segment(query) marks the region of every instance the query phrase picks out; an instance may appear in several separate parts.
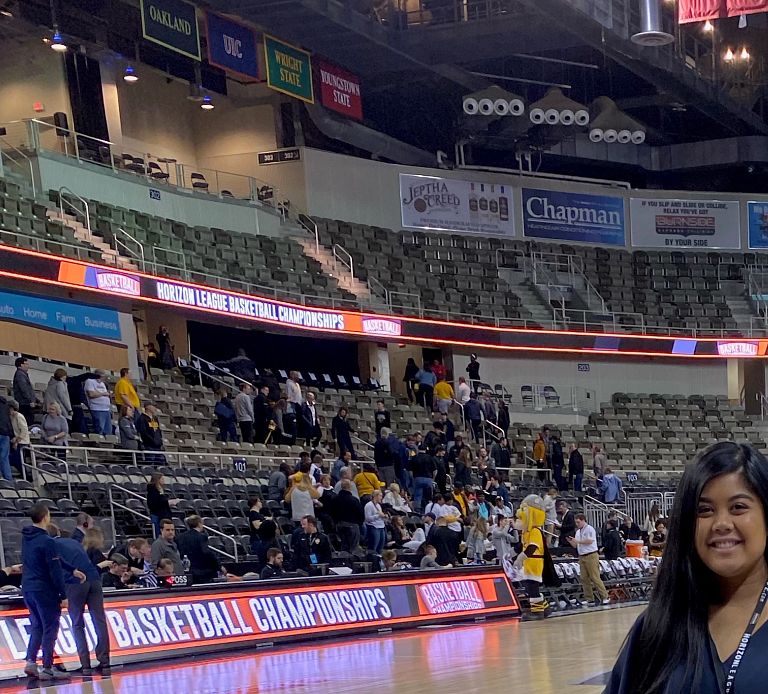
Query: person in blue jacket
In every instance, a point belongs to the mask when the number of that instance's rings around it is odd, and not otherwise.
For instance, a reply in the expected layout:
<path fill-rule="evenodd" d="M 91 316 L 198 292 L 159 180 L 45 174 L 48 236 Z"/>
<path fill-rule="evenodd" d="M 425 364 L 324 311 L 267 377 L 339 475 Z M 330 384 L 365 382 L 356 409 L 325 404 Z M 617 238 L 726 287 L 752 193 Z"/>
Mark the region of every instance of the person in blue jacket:
<path fill-rule="evenodd" d="M 22 594 L 30 615 L 30 635 L 24 671 L 26 675 L 44 680 L 62 680 L 71 677 L 68 673 L 53 669 L 54 646 L 58 634 L 61 609 L 67 606 L 63 568 L 57 548 L 47 529 L 50 522 L 50 513 L 45 503 L 35 503 L 30 510 L 31 525 L 22 529 L 22 563 L 23 567 Z M 42 669 L 38 670 L 37 655 L 42 645 Z"/>
<path fill-rule="evenodd" d="M 92 675 L 89 646 L 86 638 L 84 614 L 87 605 L 96 634 L 95 654 L 99 664 L 97 669 L 102 672 L 110 667 L 110 652 L 109 635 L 104 608 L 104 599 L 101 576 L 99 570 L 91 561 L 82 543 L 74 539 L 61 537 L 57 526 L 50 524 L 47 531 L 55 541 L 65 575 L 65 587 L 74 638 L 81 666 L 80 674 Z"/>

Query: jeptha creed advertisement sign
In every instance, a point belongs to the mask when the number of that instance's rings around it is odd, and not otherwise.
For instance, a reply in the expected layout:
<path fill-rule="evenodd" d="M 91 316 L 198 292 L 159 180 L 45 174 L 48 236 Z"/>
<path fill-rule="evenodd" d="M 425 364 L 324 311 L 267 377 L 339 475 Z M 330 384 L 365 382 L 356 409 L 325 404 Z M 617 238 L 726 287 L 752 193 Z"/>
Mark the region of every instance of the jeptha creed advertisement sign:
<path fill-rule="evenodd" d="M 406 174 L 400 174 L 399 181 L 402 222 L 404 227 L 420 229 L 430 229 L 510 236 L 514 235 L 511 186 L 506 185 Z"/>
<path fill-rule="evenodd" d="M 637 247 L 666 248 L 672 250 L 737 249 L 741 247 L 741 223 L 739 202 L 696 199 L 672 199 L 632 198 L 630 204 L 632 246 Z"/>

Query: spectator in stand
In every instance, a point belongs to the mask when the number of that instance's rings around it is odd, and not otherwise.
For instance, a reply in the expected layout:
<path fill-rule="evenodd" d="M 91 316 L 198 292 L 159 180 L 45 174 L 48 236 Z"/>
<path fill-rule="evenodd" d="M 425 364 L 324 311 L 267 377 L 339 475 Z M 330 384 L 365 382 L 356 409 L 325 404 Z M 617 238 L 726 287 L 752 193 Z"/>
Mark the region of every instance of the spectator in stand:
<path fill-rule="evenodd" d="M 107 572 L 101 575 L 102 588 L 124 589 L 128 588 L 132 578 L 132 575 L 129 569 L 129 563 L 127 558 L 121 554 L 117 553 L 113 553 L 110 558 L 111 563 Z"/>
<path fill-rule="evenodd" d="M 469 498 L 465 491 L 464 485 L 458 482 L 454 482 L 453 494 L 454 504 L 457 508 L 464 519 L 468 520 L 470 516 L 470 503 Z"/>
<path fill-rule="evenodd" d="M 497 563 L 502 564 L 505 556 L 512 556 L 515 552 L 515 547 L 519 541 L 519 536 L 516 530 L 512 526 L 512 521 L 510 517 L 503 516 L 499 516 L 497 524 L 492 527 L 490 533 L 492 543 L 496 552 Z"/>
<path fill-rule="evenodd" d="M 446 413 L 442 413 L 438 415 L 438 421 L 442 424 L 447 448 L 451 448 L 453 446 L 455 439 L 455 426 Z"/>
<path fill-rule="evenodd" d="M 85 392 L 87 399 L 93 422 L 94 433 L 105 435 L 111 435 L 113 432 L 111 417 L 111 402 L 108 389 L 105 380 L 105 372 L 101 370 L 95 372 L 96 378 L 86 380 L 84 386 Z"/>
<path fill-rule="evenodd" d="M 656 529 L 656 523 L 661 517 L 661 513 L 658 505 L 655 501 L 651 506 L 647 515 L 643 528 L 644 533 L 650 537 Z"/>
<path fill-rule="evenodd" d="M 12 481 L 12 473 L 10 463 L 11 440 L 15 437 L 13 423 L 11 416 L 11 409 L 8 402 L 4 397 L 0 396 L 0 473 L 5 480 Z"/>
<path fill-rule="evenodd" d="M 263 505 L 261 498 L 257 496 L 251 496 L 248 500 L 248 515 L 247 513 L 250 544 L 252 550 L 258 539 L 258 530 L 263 522 L 266 518 L 261 512 Z M 251 553 L 256 554 L 253 550 Z"/>
<path fill-rule="evenodd" d="M 539 471 L 538 476 L 539 480 L 542 481 L 546 480 L 546 475 L 544 471 L 546 469 L 547 457 L 547 448 L 543 433 L 540 432 L 536 441 L 533 447 L 533 458 L 536 466 Z"/>
<path fill-rule="evenodd" d="M 76 526 L 71 536 L 72 539 L 82 544 L 85 538 L 87 531 L 94 526 L 94 520 L 89 514 L 82 512 L 77 515 L 75 520 Z"/>
<path fill-rule="evenodd" d="M 214 552 L 208 545 L 208 538 L 204 531 L 204 527 L 201 517 L 197 515 L 192 515 L 184 519 L 188 529 L 180 534 L 176 542 L 179 554 L 182 558 L 186 557 L 189 561 L 190 570 L 194 583 L 209 583 L 218 575 L 221 569 L 221 565 Z"/>
<path fill-rule="evenodd" d="M 510 503 L 509 492 L 506 486 L 499 477 L 499 473 L 495 471 L 490 471 L 486 484 L 482 487 L 488 496 L 500 496 L 506 505 Z"/>
<path fill-rule="evenodd" d="M 415 511 L 422 512 L 426 504 L 431 501 L 434 487 L 434 477 L 437 470 L 437 462 L 434 456 L 425 451 L 421 451 L 409 459 L 409 469 L 413 476 L 414 484 L 414 495 L 413 502 Z"/>
<path fill-rule="evenodd" d="M 82 543 L 83 548 L 92 564 L 99 572 L 105 571 L 110 567 L 110 562 L 106 557 L 103 550 L 105 541 L 103 531 L 97 527 L 89 527 L 86 531 Z"/>
<path fill-rule="evenodd" d="M 417 376 L 419 369 L 413 357 L 408 358 L 404 373 L 403 381 L 406 385 L 407 396 L 411 405 L 414 401 L 414 388 L 417 381 Z"/>
<path fill-rule="evenodd" d="M 334 463 L 331 469 L 331 480 L 334 485 L 339 482 L 341 469 L 345 467 L 349 467 L 352 463 L 352 455 L 350 451 L 344 451 Z"/>
<path fill-rule="evenodd" d="M 134 538 L 129 541 L 126 547 L 125 552 L 127 556 L 129 571 L 134 579 L 149 571 L 151 567 L 151 546 L 147 540 L 143 538 Z"/>
<path fill-rule="evenodd" d="M 254 424 L 253 437 L 253 442 L 258 443 L 266 443 L 268 434 L 270 431 L 269 424 L 272 420 L 272 407 L 269 403 L 269 387 L 265 385 L 260 386 L 252 404 L 253 408 L 253 420 Z"/>
<path fill-rule="evenodd" d="M 598 444 L 593 447 L 593 472 L 598 479 L 602 478 L 607 466 L 607 458 Z"/>
<path fill-rule="evenodd" d="M 482 408 L 475 392 L 471 392 L 469 401 L 464 405 L 464 411 L 465 419 L 473 435 L 475 442 L 479 443 L 482 439 L 482 435 L 481 431 L 482 425 Z"/>
<path fill-rule="evenodd" d="M 502 429 L 504 439 L 508 438 L 508 433 L 511 421 L 510 418 L 509 408 L 506 402 L 502 398 L 498 402 L 497 425 Z"/>
<path fill-rule="evenodd" d="M 138 583 L 141 587 L 150 588 L 157 588 L 159 584 L 159 579 L 171 576 L 177 573 L 175 569 L 175 565 L 173 560 L 169 558 L 163 558 L 148 572 L 142 577 Z"/>
<path fill-rule="evenodd" d="M 43 440 L 49 445 L 64 448 L 68 445 L 68 422 L 62 415 L 58 403 L 53 402 L 48 406 L 47 411 L 42 420 L 41 425 Z M 56 455 L 63 460 L 66 458 L 66 451 L 62 450 Z"/>
<path fill-rule="evenodd" d="M 252 386 L 248 383 L 240 383 L 240 391 L 234 401 L 234 409 L 237 422 L 239 426 L 243 442 L 246 443 L 253 443 L 254 431 L 254 407 L 252 393 Z"/>
<path fill-rule="evenodd" d="M 505 503 L 503 498 L 497 495 L 494 499 L 493 504 L 494 504 L 491 510 L 491 514 L 497 524 L 498 524 L 501 519 L 506 518 L 512 518 L 513 512 L 511 508 Z"/>
<path fill-rule="evenodd" d="M 34 407 L 40 403 L 37 397 L 28 374 L 29 368 L 29 363 L 27 359 L 23 357 L 18 357 L 15 361 L 16 370 L 14 374 L 12 387 L 14 399 L 19 403 L 19 410 L 27 421 L 28 425 L 33 425 Z"/>
<path fill-rule="evenodd" d="M 584 461 L 577 442 L 571 444 L 568 465 L 568 486 L 578 493 L 582 492 L 582 486 L 584 471 Z"/>
<path fill-rule="evenodd" d="M 469 377 L 472 390 L 476 393 L 478 392 L 480 385 L 480 365 L 477 359 L 477 355 L 473 353 L 470 356 L 470 361 L 466 368 L 466 371 Z"/>
<path fill-rule="evenodd" d="M 139 435 L 141 447 L 146 451 L 158 452 L 164 450 L 163 438 L 158 415 L 159 411 L 153 404 L 146 404 L 144 410 L 136 420 L 136 430 Z M 164 462 L 164 456 L 144 456 L 145 462 L 155 462 L 160 463 Z"/>
<path fill-rule="evenodd" d="M 496 424 L 497 420 L 497 414 L 495 405 L 490 396 L 486 394 L 483 396 L 481 404 L 482 408 L 483 416 L 486 422 L 493 424 Z"/>
<path fill-rule="evenodd" d="M 141 402 L 134 385 L 130 378 L 130 371 L 127 367 L 120 370 L 120 377 L 115 385 L 114 392 L 115 404 L 119 410 L 122 406 L 130 406 L 136 414 L 140 410 Z"/>
<path fill-rule="evenodd" d="M 354 448 L 352 442 L 352 435 L 355 431 L 347 419 L 348 412 L 347 408 L 343 406 L 339 408 L 337 415 L 332 420 L 331 434 L 336 443 L 340 457 L 346 451 L 351 452 L 353 459 L 355 456 Z"/>
<path fill-rule="evenodd" d="M 165 518 L 160 521 L 160 534 L 152 544 L 151 555 L 151 562 L 153 567 L 157 567 L 162 559 L 170 559 L 173 563 L 173 573 L 181 576 L 184 572 L 182 561 L 175 539 L 175 527 L 173 521 L 168 518 Z"/>
<path fill-rule="evenodd" d="M 236 442 L 240 440 L 237 431 L 237 421 L 234 404 L 229 395 L 229 391 L 225 389 L 221 392 L 221 397 L 215 406 L 214 413 L 216 417 L 219 430 L 218 440 L 226 442 L 229 441 Z"/>
<path fill-rule="evenodd" d="M 435 408 L 438 413 L 447 415 L 454 398 L 454 392 L 451 384 L 441 378 L 436 384 L 434 388 Z"/>
<path fill-rule="evenodd" d="M 429 569 L 436 569 L 449 568 L 453 565 L 448 564 L 444 566 L 438 563 L 437 558 L 437 549 L 433 546 L 428 544 L 424 548 L 425 553 L 423 558 L 421 560 L 419 568 L 422 570 Z"/>
<path fill-rule="evenodd" d="M 300 521 L 307 516 L 314 516 L 314 501 L 319 499 L 320 495 L 312 479 L 309 474 L 309 463 L 302 463 L 302 468 L 299 474 L 299 478 L 292 483 L 285 495 L 285 501 L 291 505 L 291 517 L 294 522 Z"/>
<path fill-rule="evenodd" d="M 556 501 L 558 494 L 558 490 L 554 487 L 550 487 L 546 494 L 542 497 L 544 502 L 544 509 L 546 516 L 544 529 L 545 533 L 545 539 L 550 547 L 553 543 L 553 535 L 557 524 Z"/>
<path fill-rule="evenodd" d="M 317 505 L 316 516 L 320 524 L 326 534 L 335 532 L 333 517 L 330 512 L 335 502 L 336 497 L 336 493 L 331 482 L 331 477 L 327 474 L 322 474 L 320 481 L 316 488 L 320 494 L 319 501 Z"/>
<path fill-rule="evenodd" d="M 147 505 L 154 530 L 155 536 L 159 537 L 161 531 L 160 520 L 172 517 L 169 500 L 165 492 L 163 474 L 159 472 L 155 472 L 151 474 L 149 483 L 147 485 Z"/>
<path fill-rule="evenodd" d="M 88 433 L 88 424 L 85 416 L 85 412 L 88 408 L 88 398 L 85 392 L 84 385 L 86 381 L 98 378 L 95 373 L 88 372 L 72 377 L 68 377 L 66 383 L 73 412 L 71 431 L 86 434 Z"/>
<path fill-rule="evenodd" d="M 309 474 L 313 482 L 316 486 L 319 484 L 321 477 L 324 473 L 323 462 L 323 453 L 315 449 L 311 453 L 311 460 Z"/>
<path fill-rule="evenodd" d="M 512 454 L 507 437 L 502 437 L 499 441 L 495 441 L 491 446 L 489 458 L 493 461 L 493 467 L 496 468 L 509 469 L 512 465 Z"/>
<path fill-rule="evenodd" d="M 322 433 L 316 409 L 315 398 L 314 392 L 308 391 L 305 402 L 301 405 L 299 421 L 299 438 L 304 440 L 307 446 L 317 447 L 322 437 Z"/>
<path fill-rule="evenodd" d="M 400 486 L 396 483 L 389 483 L 388 490 L 384 496 L 382 502 L 385 505 L 390 507 L 395 511 L 401 514 L 409 514 L 412 510 L 408 505 L 400 493 Z"/>
<path fill-rule="evenodd" d="M 175 362 L 174 347 L 167 327 L 160 325 L 156 338 L 158 355 L 162 369 L 169 370 L 175 366 Z"/>
<path fill-rule="evenodd" d="M 436 561 L 442 566 L 458 564 L 458 559 L 459 541 L 456 533 L 448 528 L 449 519 L 445 516 L 439 516 L 435 522 L 436 527 L 430 534 L 428 540 L 435 548 L 437 552 Z"/>
<path fill-rule="evenodd" d="M 565 464 L 562 444 L 558 435 L 551 436 L 551 453 L 550 458 L 553 475 L 558 491 L 563 491 L 567 489 L 567 484 L 563 474 Z"/>
<path fill-rule="evenodd" d="M 441 493 L 446 493 L 448 466 L 445 457 L 445 446 L 440 445 L 435 449 L 434 456 L 436 464 L 436 471 L 434 479 L 435 484 Z"/>
<path fill-rule="evenodd" d="M 622 487 L 622 481 L 612 472 L 611 468 L 605 468 L 603 478 L 598 482 L 603 498 L 604 503 L 609 504 L 615 504 L 620 502 Z"/>
<path fill-rule="evenodd" d="M 376 409 L 374 413 L 374 419 L 376 435 L 377 438 L 381 438 L 381 432 L 383 428 L 391 429 L 391 419 L 389 411 L 386 409 L 384 400 L 378 400 L 376 404 Z"/>
<path fill-rule="evenodd" d="M 118 426 L 120 445 L 122 449 L 137 451 L 141 449 L 141 438 L 136 427 L 134 409 L 130 406 L 122 405 L 119 409 L 120 417 L 119 415 Z"/>
<path fill-rule="evenodd" d="M 353 553 L 358 549 L 360 541 L 360 530 L 365 520 L 363 508 L 358 498 L 352 492 L 352 482 L 348 479 L 341 479 L 339 490 L 330 511 L 331 515 L 334 520 L 343 551 Z"/>
<path fill-rule="evenodd" d="M 423 528 L 425 536 L 424 542 L 429 542 L 432 533 L 436 530 L 437 526 L 435 525 L 436 517 L 434 513 L 429 512 L 422 515 Z"/>
<path fill-rule="evenodd" d="M 288 445 L 294 445 L 297 437 L 297 423 L 296 406 L 282 397 L 275 406 L 273 411 L 275 420 L 282 434 L 282 443 Z"/>
<path fill-rule="evenodd" d="M 47 680 L 62 680 L 71 677 L 68 673 L 53 669 L 54 648 L 58 633 L 62 606 L 67 607 L 64 573 L 58 549 L 53 538 L 49 536 L 47 528 L 50 524 L 50 513 L 46 504 L 38 502 L 31 507 L 29 514 L 33 524 L 22 529 L 22 558 L 23 572 L 22 593 L 30 618 L 29 637 L 24 672 L 27 676 Z M 36 662 L 41 646 L 43 668 L 39 671 Z"/>
<path fill-rule="evenodd" d="M 445 367 L 439 359 L 435 359 L 432 363 L 431 368 L 436 377 L 437 381 L 445 380 L 446 376 L 446 371 Z"/>
<path fill-rule="evenodd" d="M 434 393 L 434 387 L 436 383 L 436 378 L 429 364 L 425 364 L 423 368 L 418 371 L 416 378 L 418 389 L 416 393 L 416 400 L 418 405 L 425 407 L 430 413 L 433 409 Z"/>
<path fill-rule="evenodd" d="M 268 499 L 272 501 L 283 501 L 288 485 L 288 479 L 292 473 L 288 463 L 282 462 L 278 469 L 273 471 L 268 478 Z"/>
<path fill-rule="evenodd" d="M 457 390 L 456 398 L 462 406 L 466 404 L 469 401 L 471 393 L 471 389 L 465 378 L 461 376 L 458 383 Z"/>
<path fill-rule="evenodd" d="M 489 532 L 487 518 L 479 517 L 470 530 L 467 536 L 467 557 L 475 563 L 484 563 L 485 549 L 485 545 Z"/>
<path fill-rule="evenodd" d="M 274 579 L 283 577 L 285 573 L 283 569 L 283 552 L 278 548 L 273 547 L 268 549 L 266 555 L 266 563 L 260 573 L 260 578 L 264 580 Z"/>
<path fill-rule="evenodd" d="M 149 342 L 146 346 L 147 350 L 147 366 L 150 370 L 153 369 L 161 369 L 162 367 L 160 360 L 159 355 L 157 348 L 153 342 Z"/>
<path fill-rule="evenodd" d="M 470 461 L 473 459 L 472 456 L 471 451 L 466 443 L 465 444 L 463 434 L 460 433 L 455 435 L 455 440 L 453 445 L 448 450 L 446 458 L 449 465 L 455 465 L 456 461 L 461 460 L 463 451 L 469 451 Z"/>
<path fill-rule="evenodd" d="M 385 427 L 382 431 L 382 436 L 375 441 L 373 452 L 374 460 L 379 477 L 383 480 L 384 484 L 388 486 L 395 482 L 396 477 L 395 470 L 395 457 L 391 448 L 389 439 L 391 431 Z"/>
<path fill-rule="evenodd" d="M 292 539 L 292 546 L 296 568 L 310 573 L 318 564 L 330 564 L 332 548 L 327 536 L 318 530 L 317 521 L 314 516 L 308 515 L 301 518 L 301 532 L 295 533 Z"/>
<path fill-rule="evenodd" d="M 377 476 L 374 465 L 368 463 L 364 463 L 361 471 L 353 478 L 358 491 L 361 503 L 366 504 L 370 499 L 375 491 L 380 490 L 384 484 Z"/>
<path fill-rule="evenodd" d="M 350 485 L 350 491 L 355 498 L 359 500 L 359 492 L 353 478 L 353 471 L 351 467 L 343 467 L 339 473 L 339 482 L 336 483 L 334 490 L 337 495 L 340 493 L 344 480 L 349 481 Z"/>
<path fill-rule="evenodd" d="M 446 441 L 442 423 L 438 421 L 434 421 L 432 431 L 428 432 L 424 439 L 424 447 L 426 451 L 434 455 L 438 446 L 446 446 Z"/>
<path fill-rule="evenodd" d="M 61 409 L 61 413 L 70 423 L 73 416 L 73 411 L 67 385 L 67 374 L 66 370 L 62 368 L 57 368 L 48 383 L 44 396 L 44 406 L 46 410 L 51 403 L 57 403 Z"/>
<path fill-rule="evenodd" d="M 374 490 L 371 496 L 371 499 L 364 507 L 366 534 L 366 542 L 369 551 L 374 553 L 380 555 L 384 548 L 386 541 L 386 521 L 388 517 L 381 507 L 382 498 L 382 494 L 380 490 Z"/>
<path fill-rule="evenodd" d="M 667 541 L 667 526 L 664 520 L 656 520 L 655 529 L 649 538 L 649 544 L 650 556 L 657 557 L 661 557 Z"/>
<path fill-rule="evenodd" d="M 561 499 L 557 505 L 557 514 L 559 522 L 559 530 L 560 532 L 558 544 L 559 547 L 568 547 L 568 538 L 575 536 L 576 529 L 575 516 L 567 501 Z"/>
<path fill-rule="evenodd" d="M 12 399 L 7 401 L 12 429 L 12 436 L 10 440 L 10 464 L 20 472 L 22 471 L 22 463 L 25 459 L 25 452 L 31 444 L 28 425 L 26 420 L 19 410 L 19 404 Z M 2 463 L 2 420 L 3 416 L 2 411 L 4 409 L 0 401 L 0 471 L 5 479 L 10 479 L 5 474 L 5 470 Z"/>
<path fill-rule="evenodd" d="M 605 560 L 614 560 L 619 558 L 622 553 L 622 538 L 615 526 L 613 521 L 607 521 L 602 537 L 603 551 Z"/>
<path fill-rule="evenodd" d="M 628 540 L 636 541 L 642 539 L 642 531 L 636 522 L 629 516 L 625 516 L 620 526 L 619 530 L 622 535 L 625 542 Z"/>
<path fill-rule="evenodd" d="M 289 403 L 293 404 L 295 411 L 298 411 L 303 402 L 302 392 L 299 383 L 299 377 L 297 371 L 291 370 L 285 383 L 286 391 L 286 398 Z"/>
<path fill-rule="evenodd" d="M 267 517 L 261 522 L 255 535 L 251 535 L 250 549 L 251 553 L 257 557 L 257 562 L 259 566 L 264 566 L 267 561 L 267 556 L 270 549 L 275 548 L 279 548 L 279 543 L 277 539 L 279 529 L 275 521 Z"/>

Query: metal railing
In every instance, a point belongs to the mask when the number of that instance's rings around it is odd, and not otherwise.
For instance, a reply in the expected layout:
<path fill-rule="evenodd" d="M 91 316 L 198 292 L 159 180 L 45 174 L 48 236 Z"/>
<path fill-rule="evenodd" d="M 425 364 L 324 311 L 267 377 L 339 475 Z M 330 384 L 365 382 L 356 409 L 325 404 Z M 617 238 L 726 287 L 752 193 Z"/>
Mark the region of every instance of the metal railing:
<path fill-rule="evenodd" d="M 35 446 L 29 446 L 27 450 L 29 451 L 31 463 L 27 463 L 21 456 L 22 468 L 22 477 L 26 480 L 25 470 L 28 466 L 36 474 L 43 477 L 47 475 L 52 476 L 66 484 L 69 500 L 73 499 L 71 477 L 69 464 L 65 458 L 61 458 L 41 450 Z M 56 465 L 63 464 L 65 468 L 64 476 L 57 471 L 47 470 L 41 470 L 38 465 L 38 457 L 39 457 Z M 66 447 L 51 447 L 61 449 Z"/>
<path fill-rule="evenodd" d="M 305 213 L 299 212 L 296 221 L 300 227 L 314 237 L 317 251 L 319 252 L 320 248 L 319 233 L 317 224 L 310 216 Z"/>
<path fill-rule="evenodd" d="M 114 528 L 117 528 L 116 519 L 115 508 L 118 508 L 144 520 L 151 521 L 150 516 L 142 513 L 114 499 L 114 490 L 117 490 L 124 494 L 140 500 L 146 504 L 146 499 L 141 495 L 120 485 L 112 483 L 108 485 L 108 490 L 110 507 L 110 511 Z M 210 546 L 210 549 L 237 562 L 238 560 L 238 544 L 235 538 L 207 525 L 203 524 L 205 531 L 221 537 L 233 544 L 233 555 L 227 552 L 214 546 Z"/>
<path fill-rule="evenodd" d="M 665 514 L 665 509 L 664 492 L 647 492 L 641 493 L 626 493 L 626 514 L 642 527 L 649 514 L 651 507 L 656 503 L 661 518 Z"/>
<path fill-rule="evenodd" d="M 8 148 L 15 154 L 19 156 L 25 163 L 19 161 L 11 154 L 6 150 L 0 149 L 0 172 L 2 174 L 6 159 L 19 169 L 25 177 L 29 172 L 29 178 L 32 190 L 33 197 L 37 197 L 37 186 L 34 166 L 29 156 L 17 147 L 4 138 L 0 137 L 0 142 L 4 148 Z"/>
<path fill-rule="evenodd" d="M 65 213 L 65 208 L 72 211 L 74 218 L 82 217 L 83 221 L 83 226 L 91 233 L 90 208 L 87 200 L 71 191 L 68 187 L 62 186 L 58 192 L 60 212 L 63 220 Z M 75 199 L 83 205 L 83 209 L 78 208 L 76 204 L 71 200 L 67 200 L 67 195 Z"/>
<path fill-rule="evenodd" d="M 354 262 L 352 256 L 344 247 L 339 244 L 333 244 L 332 251 L 335 265 L 338 273 L 338 265 L 339 263 L 349 270 L 351 279 L 355 279 L 354 268 Z"/>
<path fill-rule="evenodd" d="M 369 291 L 372 297 L 376 295 L 376 290 L 381 291 L 386 304 L 390 305 L 391 302 L 389 290 L 387 289 L 385 285 L 375 278 L 370 276 L 367 282 Z"/>
<path fill-rule="evenodd" d="M 113 243 L 115 252 L 119 255 L 126 254 L 131 258 L 139 262 L 141 270 L 146 272 L 146 263 L 144 247 L 136 238 L 121 228 L 117 228 L 113 236 Z M 132 244 L 138 250 L 134 251 L 128 244 Z"/>
<path fill-rule="evenodd" d="M 188 366 L 190 367 L 200 375 L 200 385 L 203 386 L 202 377 L 205 376 L 214 380 L 227 387 L 231 387 L 232 384 L 226 382 L 222 379 L 227 378 L 231 379 L 236 383 L 243 383 L 252 384 L 252 382 L 242 378 L 232 373 L 227 369 L 216 364 L 200 356 L 190 353 Z M 206 366 L 209 372 L 207 373 L 203 370 L 202 365 Z M 221 373 L 221 377 L 216 376 Z"/>
<path fill-rule="evenodd" d="M 97 254 L 101 255 L 97 248 L 74 244 L 61 240 L 50 238 L 44 238 L 23 233 L 0 228 L 0 243 L 8 243 L 2 239 L 5 237 L 10 237 L 14 239 L 16 243 L 7 244 L 22 248 L 27 248 L 43 253 L 55 253 L 47 246 L 52 245 L 58 246 L 71 252 L 70 257 L 89 262 L 94 262 L 93 254 Z M 60 254 L 67 255 L 65 252 Z"/>
<path fill-rule="evenodd" d="M 621 506 L 606 504 L 598 499 L 588 495 L 584 495 L 582 501 L 585 515 L 589 524 L 599 533 L 608 517 L 609 513 L 614 512 L 623 520 L 630 516 L 623 511 Z"/>

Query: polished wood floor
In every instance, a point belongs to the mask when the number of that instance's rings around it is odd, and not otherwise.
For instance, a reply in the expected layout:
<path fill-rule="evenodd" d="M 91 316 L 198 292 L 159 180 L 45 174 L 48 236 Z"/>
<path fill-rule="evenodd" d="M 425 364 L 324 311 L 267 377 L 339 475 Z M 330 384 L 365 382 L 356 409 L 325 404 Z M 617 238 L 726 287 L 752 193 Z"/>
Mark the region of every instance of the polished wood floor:
<path fill-rule="evenodd" d="M 197 694 L 287 693 L 298 694 L 471 694 L 475 692 L 526 692 L 532 694 L 600 694 L 603 685 L 585 684 L 611 669 L 622 641 L 642 608 L 623 608 L 596 611 L 530 623 L 506 620 L 466 626 L 423 628 L 413 632 L 335 642 L 324 642 L 276 651 L 248 652 L 113 671 L 111 678 L 75 679 L 69 684 L 44 688 L 46 692 L 105 694 L 156 694 L 160 692 L 193 692 Z M 34 687 L 19 684 L 0 687 L 0 691 L 34 691 Z"/>

